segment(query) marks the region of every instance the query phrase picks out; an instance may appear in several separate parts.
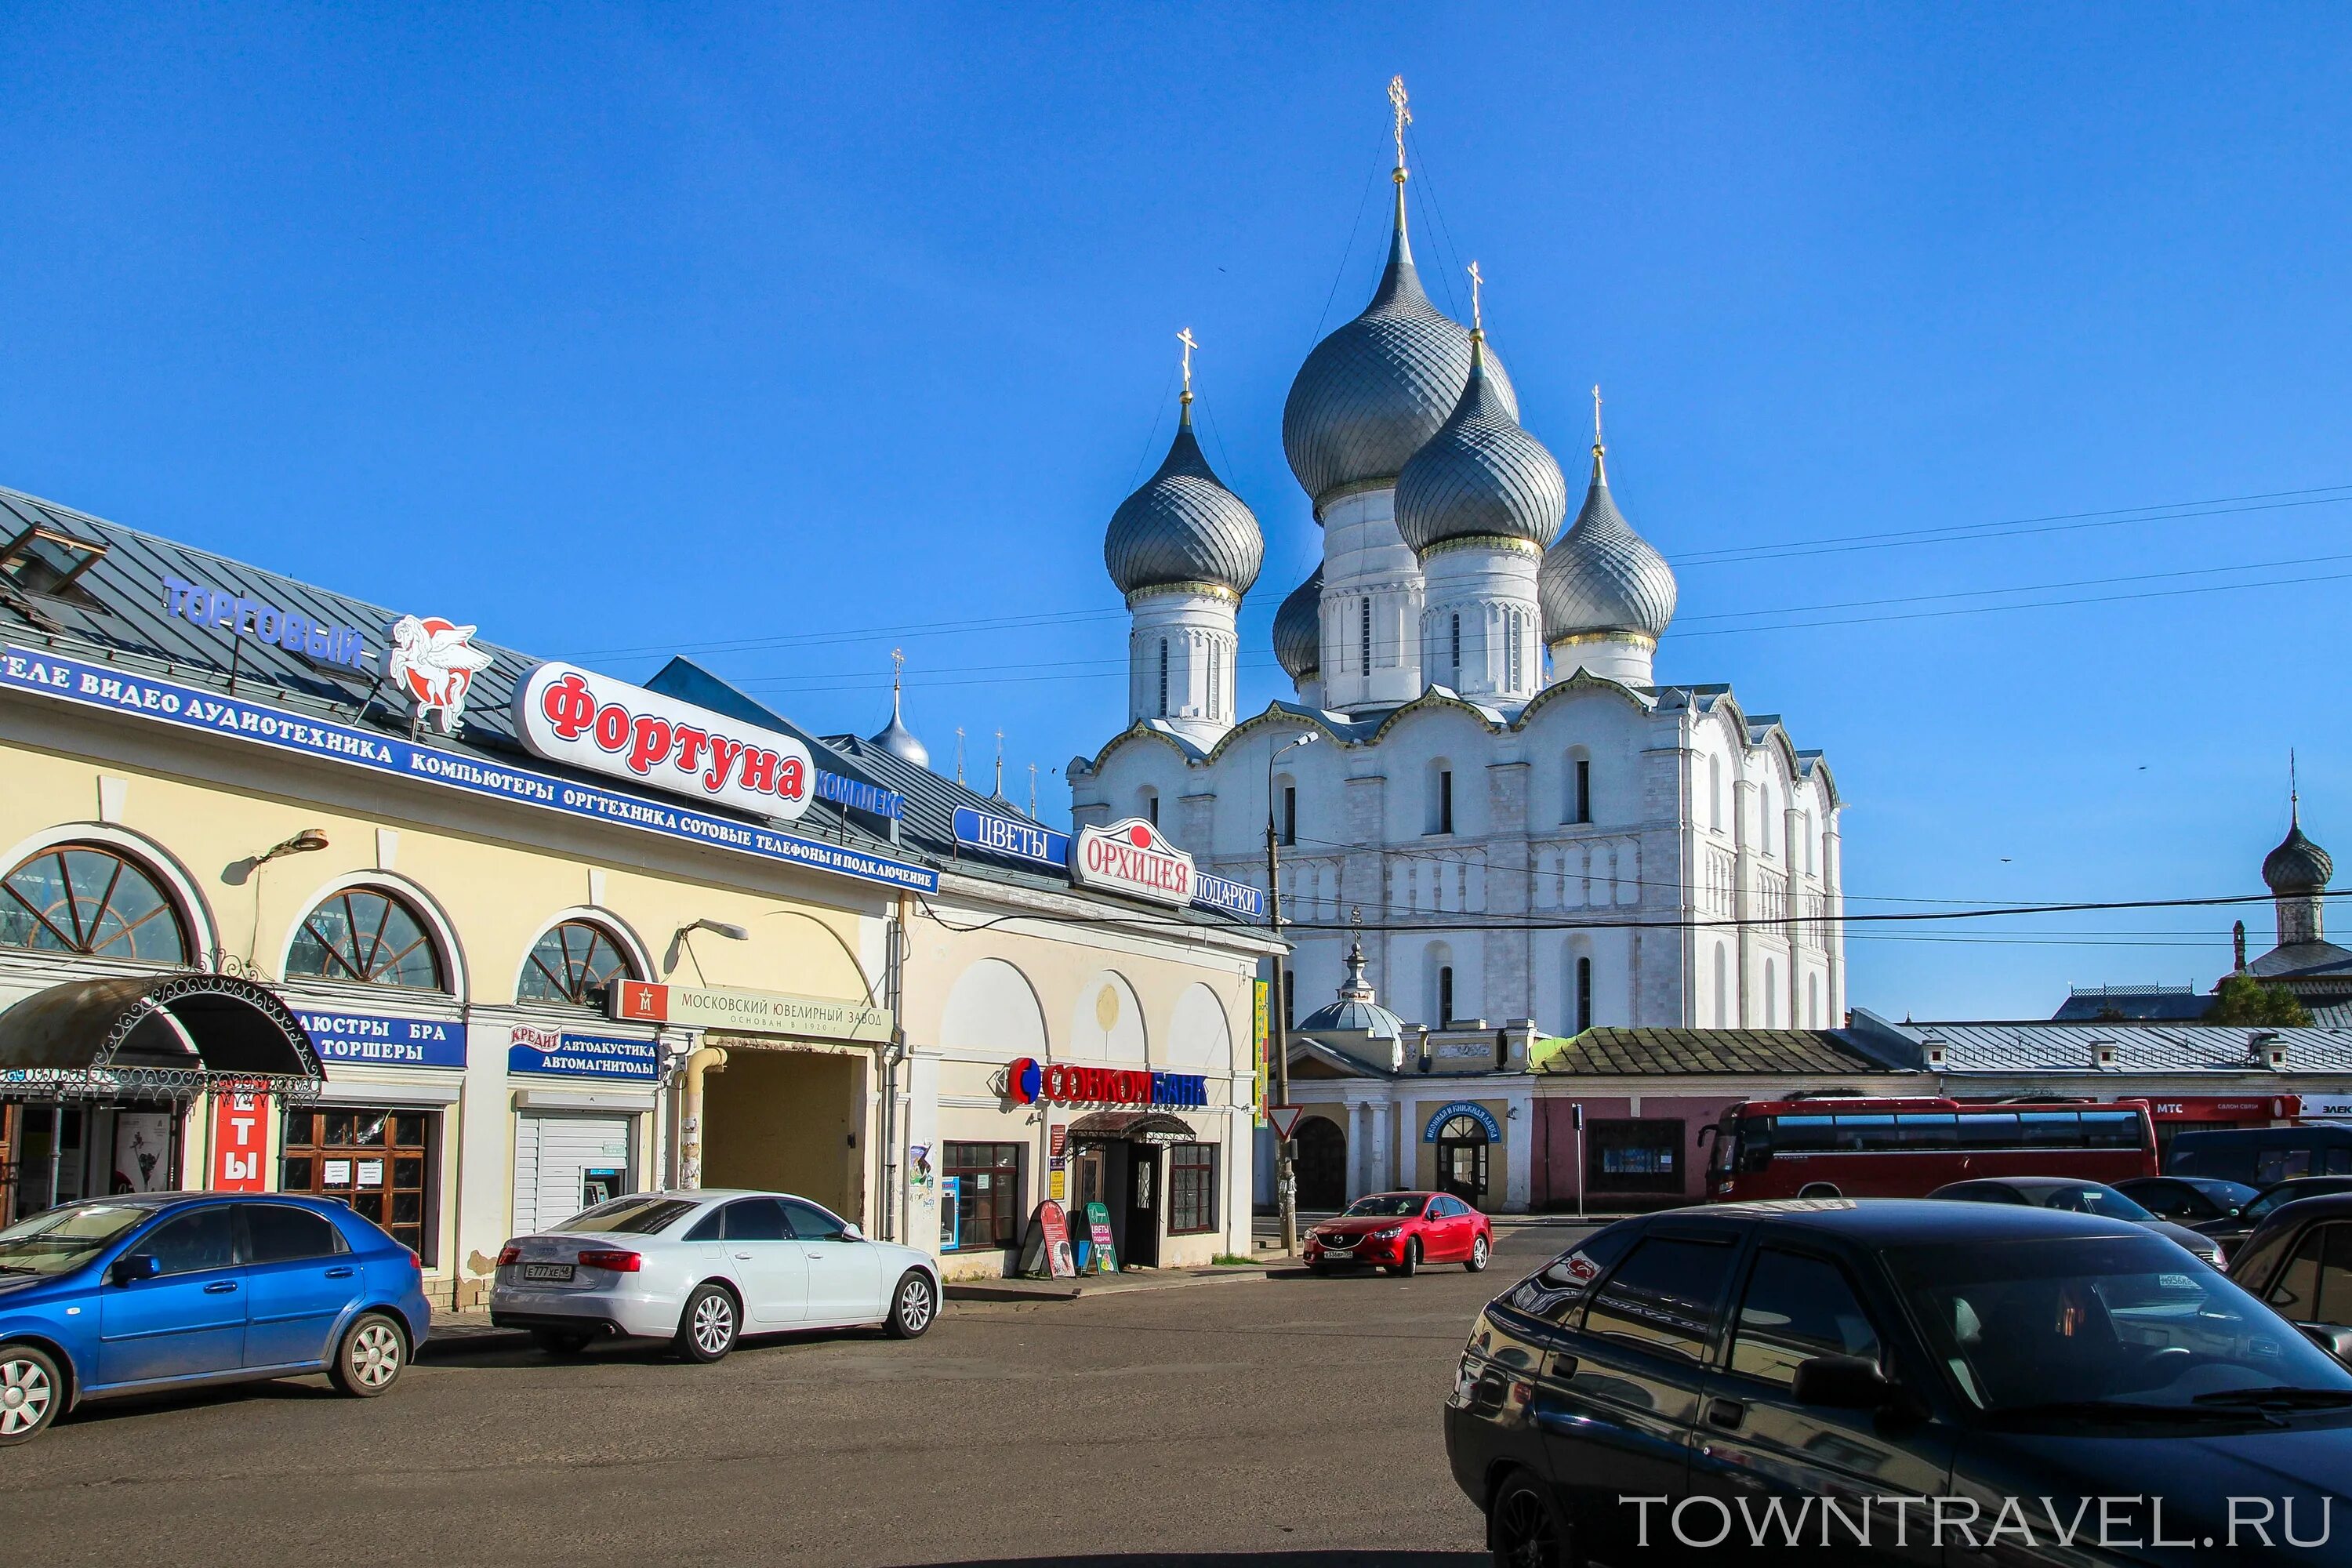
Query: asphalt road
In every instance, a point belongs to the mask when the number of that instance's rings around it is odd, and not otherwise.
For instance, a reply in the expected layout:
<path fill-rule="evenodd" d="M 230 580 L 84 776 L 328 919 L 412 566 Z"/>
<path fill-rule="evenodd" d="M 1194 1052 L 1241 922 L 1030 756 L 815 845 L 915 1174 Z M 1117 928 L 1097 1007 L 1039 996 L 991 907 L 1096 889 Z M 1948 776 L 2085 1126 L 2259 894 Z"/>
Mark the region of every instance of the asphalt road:
<path fill-rule="evenodd" d="M 1460 1568 L 1484 1562 L 1480 1520 L 1448 1476 L 1439 1415 L 1451 1372 L 1477 1307 L 1567 1244 L 1575 1232 L 1536 1226 L 1503 1235 L 1492 1270 L 1236 1280 L 1045 1304 L 954 1304 L 929 1335 L 908 1344 L 865 1333 L 752 1341 L 716 1367 L 688 1367 L 636 1347 L 602 1350 L 568 1364 L 499 1341 L 428 1353 L 385 1398 L 347 1401 L 313 1378 L 162 1402 L 88 1405 L 32 1444 L 0 1452 L 0 1563 L 320 1564 L 323 1563 L 971 1564 L 980 1563 L 1339 1564 Z"/>

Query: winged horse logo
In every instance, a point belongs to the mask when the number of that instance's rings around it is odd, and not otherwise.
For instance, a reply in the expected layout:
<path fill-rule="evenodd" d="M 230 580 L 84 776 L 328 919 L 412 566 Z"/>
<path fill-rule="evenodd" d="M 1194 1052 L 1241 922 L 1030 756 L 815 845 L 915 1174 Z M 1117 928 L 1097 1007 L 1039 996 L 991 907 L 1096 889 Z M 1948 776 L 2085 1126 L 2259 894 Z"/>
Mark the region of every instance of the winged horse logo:
<path fill-rule="evenodd" d="M 407 696 L 418 721 L 430 713 L 443 735 L 456 731 L 474 674 L 494 663 L 494 656 L 470 646 L 477 626 L 457 626 L 442 618 L 404 616 L 394 622 L 389 637 L 392 645 L 387 674 L 395 686 Z"/>

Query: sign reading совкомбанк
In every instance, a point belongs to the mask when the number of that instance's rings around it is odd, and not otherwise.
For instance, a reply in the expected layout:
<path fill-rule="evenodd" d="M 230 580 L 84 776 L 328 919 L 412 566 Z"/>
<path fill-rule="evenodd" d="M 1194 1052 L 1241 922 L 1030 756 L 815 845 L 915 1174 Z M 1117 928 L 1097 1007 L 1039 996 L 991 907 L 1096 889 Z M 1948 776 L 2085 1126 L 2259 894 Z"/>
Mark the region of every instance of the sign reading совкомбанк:
<path fill-rule="evenodd" d="M 611 989 L 613 1017 L 628 1021 L 881 1044 L 890 1039 L 895 1021 L 890 1010 L 856 1002 L 762 991 L 625 981 Z"/>

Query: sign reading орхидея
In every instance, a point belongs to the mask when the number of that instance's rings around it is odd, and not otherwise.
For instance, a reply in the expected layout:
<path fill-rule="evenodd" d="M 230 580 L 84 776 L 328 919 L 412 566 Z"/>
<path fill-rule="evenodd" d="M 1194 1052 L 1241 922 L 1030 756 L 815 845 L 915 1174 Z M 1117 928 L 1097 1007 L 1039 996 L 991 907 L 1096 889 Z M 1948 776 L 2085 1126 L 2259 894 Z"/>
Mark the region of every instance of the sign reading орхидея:
<path fill-rule="evenodd" d="M 626 1021 L 871 1043 L 888 1042 L 896 1022 L 890 1010 L 856 1002 L 761 991 L 626 981 L 612 987 L 612 1016 Z"/>

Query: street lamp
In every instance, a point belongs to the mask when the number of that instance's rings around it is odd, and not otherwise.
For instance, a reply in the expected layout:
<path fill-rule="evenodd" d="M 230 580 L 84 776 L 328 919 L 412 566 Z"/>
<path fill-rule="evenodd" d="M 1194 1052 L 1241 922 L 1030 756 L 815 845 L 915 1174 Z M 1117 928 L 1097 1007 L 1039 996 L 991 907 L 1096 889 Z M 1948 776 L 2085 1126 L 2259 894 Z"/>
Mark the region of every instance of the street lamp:
<path fill-rule="evenodd" d="M 666 954 L 663 973 L 667 974 L 674 971 L 681 954 L 694 962 L 698 980 L 702 979 L 698 957 L 694 954 L 688 938 L 698 929 L 731 941 L 747 942 L 751 934 L 743 925 L 704 918 L 678 927 Z"/>
<path fill-rule="evenodd" d="M 1287 752 L 1315 742 L 1318 733 L 1309 731 L 1268 752 L 1266 841 L 1269 927 L 1279 944 L 1281 926 L 1278 843 L 1274 790 L 1276 761 Z M 1271 1011 L 1271 1046 L 1276 1076 L 1276 1104 L 1289 1105 L 1284 955 L 1278 945 L 1273 958 L 1274 994 Z M 1295 1182 L 1295 1142 L 1277 1129 L 1277 1201 L 1283 1254 L 1295 1254 L 1298 1244 Z"/>

